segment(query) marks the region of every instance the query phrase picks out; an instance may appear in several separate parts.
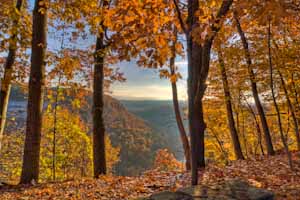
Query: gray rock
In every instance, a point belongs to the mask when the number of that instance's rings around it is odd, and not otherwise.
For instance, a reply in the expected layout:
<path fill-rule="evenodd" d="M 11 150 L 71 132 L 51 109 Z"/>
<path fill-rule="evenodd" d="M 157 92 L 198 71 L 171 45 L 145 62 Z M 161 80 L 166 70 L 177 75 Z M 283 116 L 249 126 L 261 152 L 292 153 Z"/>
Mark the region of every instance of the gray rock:
<path fill-rule="evenodd" d="M 176 192 L 164 192 L 155 194 L 143 200 L 274 200 L 274 194 L 269 191 L 251 186 L 247 183 L 239 180 L 230 180 L 232 181 L 227 181 L 215 185 L 211 185 L 207 186 L 201 185 L 180 189 Z"/>
<path fill-rule="evenodd" d="M 204 199 L 211 200 L 209 199 L 220 200 L 273 200 L 275 196 L 271 192 L 251 186 L 245 182 L 238 180 L 230 180 L 232 181 L 227 181 L 216 185 L 206 186 L 200 185 L 192 187 L 181 189 L 179 191 L 190 195 L 193 196 L 194 200 L 200 200 Z"/>
<path fill-rule="evenodd" d="M 193 200 L 193 197 L 190 195 L 184 193 L 178 192 L 172 192 L 167 191 L 163 192 L 151 195 L 151 196 L 143 200 Z"/>

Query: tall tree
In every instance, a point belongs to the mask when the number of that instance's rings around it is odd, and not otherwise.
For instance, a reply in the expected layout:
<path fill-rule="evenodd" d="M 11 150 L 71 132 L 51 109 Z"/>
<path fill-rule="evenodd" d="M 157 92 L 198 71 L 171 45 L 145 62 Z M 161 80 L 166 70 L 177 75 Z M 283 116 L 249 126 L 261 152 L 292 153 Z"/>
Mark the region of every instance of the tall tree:
<path fill-rule="evenodd" d="M 181 116 L 179 104 L 178 99 L 177 87 L 176 80 L 177 82 L 177 77 L 175 69 L 176 68 L 175 64 L 176 52 L 177 32 L 178 31 L 174 31 L 175 37 L 175 39 L 171 47 L 172 49 L 172 55 L 170 59 L 170 69 L 171 83 L 172 89 L 173 103 L 176 121 L 180 133 L 180 137 L 182 142 L 184 153 L 186 161 L 186 169 L 189 170 L 191 169 L 191 155 L 189 142 Z"/>
<path fill-rule="evenodd" d="M 11 82 L 13 73 L 13 66 L 15 61 L 17 49 L 17 31 L 15 31 L 11 36 L 8 54 L 4 67 L 4 76 L 1 82 L 0 99 L 0 149 L 1 151 L 1 147 L 4 130 L 6 121 L 7 110 L 9 99 L 11 86 Z M 21 11 L 23 0 L 17 0 L 16 5 L 16 10 Z M 18 26 L 19 18 L 22 16 L 15 16 L 15 18 L 13 21 L 13 26 L 17 27 Z"/>
<path fill-rule="evenodd" d="M 36 0 L 33 12 L 32 39 L 31 66 L 30 76 L 29 81 L 29 89 L 27 111 L 26 134 L 24 150 L 22 170 L 20 183 L 24 184 L 29 183 L 33 181 L 38 181 L 39 175 L 39 162 L 40 152 L 41 132 L 42 120 L 43 98 L 45 79 L 45 58 L 47 43 L 47 6 L 45 0 Z"/>
<path fill-rule="evenodd" d="M 249 48 L 248 42 L 244 32 L 241 26 L 237 13 L 235 11 L 234 16 L 234 18 L 236 23 L 237 29 L 242 42 L 245 54 L 245 56 L 247 64 L 248 74 L 250 79 L 251 85 L 252 94 L 254 98 L 256 107 L 258 111 L 263 129 L 265 141 L 267 149 L 267 151 L 269 155 L 273 155 L 275 154 L 269 129 L 267 122 L 266 115 L 265 115 L 263 107 L 259 97 L 255 75 L 255 74 L 252 67 L 252 61 Z"/>
<path fill-rule="evenodd" d="M 296 138 L 297 146 L 298 150 L 300 150 L 300 137 L 298 121 L 296 115 L 294 107 L 290 99 L 290 98 L 286 83 L 282 74 L 280 70 L 277 70 L 279 75 L 282 87 L 287 101 L 287 104 L 292 116 L 294 126 L 294 130 Z"/>
<path fill-rule="evenodd" d="M 282 142 L 287 155 L 289 164 L 291 169 L 293 169 L 293 167 L 291 155 L 286 139 L 283 132 L 282 123 L 280 112 L 280 110 L 276 99 L 274 86 L 273 75 L 273 63 L 272 59 L 271 40 L 271 19 L 270 17 L 267 31 L 268 33 L 268 55 L 270 74 L 270 85 L 273 103 L 275 108 L 278 122 L 279 131 Z"/>
<path fill-rule="evenodd" d="M 225 63 L 222 57 L 222 53 L 220 47 L 218 49 L 218 54 L 219 66 L 221 74 L 223 86 L 226 108 L 228 124 L 230 131 L 233 145 L 236 158 L 239 159 L 244 159 L 244 158 L 241 147 L 237 130 L 236 130 L 234 118 L 233 113 L 231 98 L 230 90 L 226 72 Z"/>
<path fill-rule="evenodd" d="M 223 17 L 227 14 L 234 0 L 223 0 L 213 23 L 209 24 L 210 31 L 205 35 L 206 30 L 202 30 L 205 36 L 201 42 L 201 37 L 199 16 L 198 15 L 200 7 L 198 0 L 188 0 L 188 12 L 187 25 L 182 18 L 182 14 L 180 11 L 178 0 L 174 0 L 174 4 L 175 4 L 181 26 L 185 33 L 187 40 L 187 49 L 188 71 L 188 109 L 189 127 L 191 139 L 190 142 L 191 143 L 192 185 L 198 185 L 198 167 L 205 167 L 204 140 L 204 134 L 206 127 L 204 120 L 203 109 L 203 99 L 207 85 L 206 84 L 210 63 L 210 57 L 213 41 L 217 33 L 220 29 Z"/>
<path fill-rule="evenodd" d="M 291 113 L 294 125 L 294 130 L 296 138 L 297 146 L 298 150 L 300 150 L 300 139 L 299 126 L 298 121 L 297 119 L 295 110 L 291 100 L 290 97 L 287 86 L 286 82 L 282 73 L 280 69 L 277 69 L 279 76 L 282 88 L 284 92 L 287 102 L 288 107 Z M 279 47 L 277 43 L 273 39 L 273 42 L 277 50 L 279 50 Z M 281 64 L 284 65 L 283 61 L 281 61 Z M 298 96 L 296 91 L 296 97 Z M 296 102 L 296 107 L 297 105 L 297 100 Z M 292 82 L 293 84 L 293 79 Z M 282 57 L 281 59 L 283 59 Z"/>
<path fill-rule="evenodd" d="M 265 155 L 262 143 L 262 136 L 261 129 L 259 125 L 259 122 L 253 109 L 249 103 L 246 97 L 244 97 L 244 101 L 246 102 L 247 106 L 248 109 L 252 116 L 255 123 L 256 128 L 257 132 L 257 136 L 258 144 L 256 145 L 259 145 L 262 155 Z"/>
<path fill-rule="evenodd" d="M 103 100 L 104 88 L 104 66 L 106 50 L 106 46 L 104 43 L 104 35 L 105 27 L 102 20 L 99 26 L 100 26 L 100 30 L 97 36 L 96 42 L 96 46 L 94 58 L 95 62 L 94 67 L 93 93 L 93 152 L 94 174 L 95 179 L 102 174 L 106 174 L 106 166 L 105 143 L 105 129 L 103 117 L 104 104 Z M 106 9 L 108 6 L 108 1 L 104 0 L 101 5 L 100 5 L 102 9 Z"/>

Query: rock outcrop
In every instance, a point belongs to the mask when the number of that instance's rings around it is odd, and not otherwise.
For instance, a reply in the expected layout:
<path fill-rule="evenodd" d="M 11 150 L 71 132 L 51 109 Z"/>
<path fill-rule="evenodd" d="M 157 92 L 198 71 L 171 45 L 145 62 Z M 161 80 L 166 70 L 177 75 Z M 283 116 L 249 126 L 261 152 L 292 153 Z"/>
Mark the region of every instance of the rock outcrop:
<path fill-rule="evenodd" d="M 245 182 L 238 180 L 231 180 L 229 181 L 207 186 L 201 185 L 192 187 L 180 189 L 176 192 L 172 192 L 168 191 L 151 195 L 150 197 L 144 198 L 139 199 L 142 200 L 274 200 L 274 194 L 269 191 L 251 186 Z"/>

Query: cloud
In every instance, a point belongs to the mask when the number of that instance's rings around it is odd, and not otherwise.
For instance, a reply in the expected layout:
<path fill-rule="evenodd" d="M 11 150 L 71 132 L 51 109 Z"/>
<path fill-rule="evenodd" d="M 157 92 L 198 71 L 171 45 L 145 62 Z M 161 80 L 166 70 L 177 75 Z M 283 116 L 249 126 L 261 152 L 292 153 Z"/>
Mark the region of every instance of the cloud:
<path fill-rule="evenodd" d="M 118 85 L 114 85 L 112 88 L 112 92 L 113 90 L 112 96 L 115 97 L 119 99 L 138 100 L 171 100 L 172 98 L 172 92 L 171 85 L 158 84 L 148 85 L 140 85 L 142 86 L 137 85 L 135 86 L 123 84 L 124 85 L 120 84 Z M 180 84 L 178 84 L 178 97 L 181 101 L 186 99 L 186 90 L 184 85 Z"/>
<path fill-rule="evenodd" d="M 187 66 L 188 62 L 187 64 L 187 61 L 181 60 L 183 61 L 179 61 L 175 62 L 175 65 L 180 66 Z"/>
<path fill-rule="evenodd" d="M 172 100 L 172 90 L 170 82 L 166 79 L 159 78 L 159 74 L 157 69 L 150 69 L 137 67 L 134 62 L 121 62 L 120 65 L 120 69 L 124 74 L 127 79 L 124 83 L 120 83 L 116 82 L 112 85 L 111 91 L 113 96 L 119 99 L 144 100 Z M 187 95 L 186 82 L 187 72 L 186 61 L 182 60 L 178 60 L 175 65 L 179 66 L 179 71 L 183 77 L 183 79 L 179 80 L 177 84 L 178 92 L 178 98 L 181 100 L 187 100 Z"/>

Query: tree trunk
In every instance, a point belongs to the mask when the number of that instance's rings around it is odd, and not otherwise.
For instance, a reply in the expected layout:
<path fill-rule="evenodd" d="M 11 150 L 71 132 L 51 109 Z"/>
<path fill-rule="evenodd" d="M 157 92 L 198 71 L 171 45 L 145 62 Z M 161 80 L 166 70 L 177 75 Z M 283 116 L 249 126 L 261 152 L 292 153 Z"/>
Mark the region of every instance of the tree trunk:
<path fill-rule="evenodd" d="M 226 72 L 224 60 L 222 59 L 222 55 L 220 49 L 218 49 L 218 53 L 219 65 L 221 73 L 225 100 L 227 115 L 229 130 L 230 128 L 231 137 L 233 145 L 236 158 L 237 159 L 244 159 L 243 153 L 242 152 L 238 134 L 236 129 L 235 124 L 232 107 L 230 90 Z"/>
<path fill-rule="evenodd" d="M 271 42 L 271 23 L 269 20 L 268 33 L 268 56 L 269 60 L 270 76 L 270 84 L 272 96 L 272 98 L 276 112 L 277 116 L 279 130 L 282 142 L 287 155 L 289 164 L 291 169 L 293 170 L 293 166 L 292 161 L 291 154 L 289 150 L 288 145 L 286 141 L 286 139 L 284 135 L 281 121 L 281 117 L 279 107 L 276 100 L 274 88 L 273 77 L 273 65 L 272 61 Z"/>
<path fill-rule="evenodd" d="M 56 93 L 54 105 L 54 109 L 53 118 L 54 118 L 53 123 L 53 134 L 52 157 L 52 180 L 55 181 L 56 179 L 56 144 L 57 126 L 57 109 L 59 101 L 59 93 L 60 87 L 61 77 L 59 74 L 58 84 L 56 88 Z"/>
<path fill-rule="evenodd" d="M 266 155 L 264 153 L 264 150 L 262 144 L 262 135 L 258 120 L 257 121 L 256 115 L 250 104 L 248 102 L 246 98 L 244 98 L 248 108 L 253 117 L 255 124 L 258 136 L 258 143 L 260 147 L 262 155 Z"/>
<path fill-rule="evenodd" d="M 291 113 L 294 125 L 294 129 L 296 138 L 297 146 L 298 150 L 300 150 L 300 137 L 299 128 L 298 119 L 297 119 L 295 111 L 291 101 L 289 95 L 286 83 L 285 82 L 284 78 L 280 70 L 278 68 L 277 70 L 280 77 L 281 84 L 285 94 L 288 106 Z M 278 51 L 279 49 L 279 48 L 276 42 L 274 41 L 273 41 L 275 46 Z M 296 98 L 298 95 L 296 91 L 296 93 Z"/>
<path fill-rule="evenodd" d="M 1 152 L 3 134 L 4 134 L 5 125 L 6 121 L 7 111 L 8 106 L 11 87 L 11 83 L 13 71 L 13 65 L 15 61 L 15 59 L 17 48 L 17 33 L 15 33 L 11 36 L 11 40 L 8 54 L 4 68 L 4 76 L 1 82 L 0 99 L 0 150 Z M 23 1 L 24 0 L 18 0 L 16 4 L 16 9 L 20 12 L 22 7 Z M 18 19 L 17 19 L 13 21 L 13 26 L 18 26 Z"/>
<path fill-rule="evenodd" d="M 228 156 L 228 154 L 225 150 L 223 146 L 223 143 L 218 136 L 215 131 L 211 128 L 210 127 L 210 132 L 211 130 L 212 135 L 216 140 L 220 149 L 220 151 L 222 154 L 225 160 L 225 164 L 228 165 L 228 159 L 229 161 Z"/>
<path fill-rule="evenodd" d="M 269 129 L 263 107 L 260 100 L 258 92 L 257 85 L 254 72 L 252 68 L 252 62 L 249 49 L 248 42 L 240 24 L 237 14 L 235 12 L 234 16 L 239 34 L 243 44 L 243 46 L 245 53 L 245 57 L 247 62 L 248 68 L 248 72 L 250 79 L 252 92 L 255 102 L 260 118 L 264 134 L 265 141 L 267 149 L 267 151 L 269 155 L 274 155 L 275 153 L 273 146 L 271 137 Z"/>
<path fill-rule="evenodd" d="M 177 86 L 176 82 L 171 82 L 173 99 L 173 103 L 175 114 L 177 125 L 180 133 L 180 137 L 182 142 L 184 153 L 186 161 L 185 166 L 186 166 L 186 170 L 190 170 L 191 168 L 191 162 L 190 147 L 189 142 L 185 129 L 182 119 L 180 111 L 179 103 L 178 101 Z M 172 46 L 172 52 L 173 54 L 170 60 L 170 68 L 171 76 L 175 76 L 175 65 L 176 49 L 175 47 L 177 39 L 177 33 L 175 30 L 176 39 L 174 42 L 174 44 Z"/>
<path fill-rule="evenodd" d="M 248 146 L 248 142 L 247 138 L 245 134 L 245 117 L 243 109 L 241 109 L 241 113 L 242 123 L 241 122 L 242 126 L 241 128 L 242 130 L 240 132 L 243 140 L 245 152 L 246 157 L 248 158 L 249 157 L 248 150 L 249 152 Z"/>
<path fill-rule="evenodd" d="M 282 87 L 284 91 L 284 93 L 286 97 L 287 103 L 291 113 L 294 125 L 294 129 L 296 138 L 297 146 L 298 150 L 300 150 L 300 137 L 298 121 L 296 116 L 295 111 L 289 96 L 287 87 L 283 76 L 279 69 L 276 71 L 278 71 L 280 78 Z"/>
<path fill-rule="evenodd" d="M 25 184 L 27 183 L 31 183 L 31 181 L 38 181 L 39 173 L 39 164 L 40 148 L 41 134 L 42 118 L 43 102 L 43 98 L 45 79 L 45 58 L 47 42 L 47 7 L 43 4 L 43 0 L 35 0 L 35 6 L 33 12 L 33 26 L 31 64 L 31 67 L 29 83 L 29 92 L 27 110 L 27 119 L 26 134 L 24 150 L 22 171 L 21 178 L 21 183 Z"/>
<path fill-rule="evenodd" d="M 198 22 L 195 14 L 199 7 L 199 2 L 196 0 L 188 0 L 188 21 L 189 29 L 186 34 L 187 42 L 188 71 L 188 111 L 189 127 L 190 135 L 191 157 L 192 185 L 198 185 L 198 166 L 205 167 L 204 154 L 204 134 L 205 126 L 203 118 L 202 105 L 202 98 L 196 102 L 195 97 L 196 92 L 199 80 L 201 66 L 202 54 L 202 50 L 200 45 L 193 41 L 191 34 L 193 27 L 197 25 Z M 200 159 L 202 162 L 200 166 Z"/>
<path fill-rule="evenodd" d="M 106 174 L 106 166 L 105 143 L 105 129 L 103 117 L 104 101 L 103 103 L 104 83 L 104 69 L 105 51 L 104 38 L 104 34 L 102 31 L 97 38 L 96 44 L 95 57 L 94 73 L 93 94 L 93 151 L 94 173 L 94 177 L 97 178 L 102 174 Z"/>
<path fill-rule="evenodd" d="M 298 99 L 299 97 L 296 85 L 294 79 L 294 74 L 292 74 L 292 80 L 291 85 L 292 83 L 292 89 L 294 93 L 294 96 L 297 107 L 296 111 L 300 112 L 300 104 Z"/>
<path fill-rule="evenodd" d="M 187 30 L 183 24 L 181 17 L 180 19 L 182 27 L 186 34 L 187 42 L 188 71 L 188 101 L 189 111 L 188 115 L 189 121 L 189 127 L 191 139 L 190 141 L 191 145 L 192 171 L 192 185 L 198 185 L 198 168 L 205 168 L 204 140 L 204 136 L 206 125 L 204 121 L 203 108 L 203 99 L 206 88 L 206 82 L 209 70 L 211 49 L 213 40 L 220 28 L 221 18 L 226 15 L 233 1 L 231 0 L 224 0 L 217 14 L 215 23 L 211 25 L 212 34 L 206 38 L 203 44 L 200 44 L 193 39 L 192 34 L 195 28 L 199 28 L 199 20 L 196 12 L 199 10 L 199 0 L 188 0 L 188 11 Z"/>

